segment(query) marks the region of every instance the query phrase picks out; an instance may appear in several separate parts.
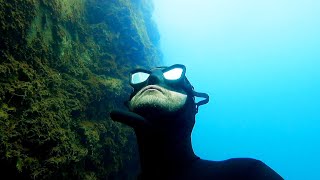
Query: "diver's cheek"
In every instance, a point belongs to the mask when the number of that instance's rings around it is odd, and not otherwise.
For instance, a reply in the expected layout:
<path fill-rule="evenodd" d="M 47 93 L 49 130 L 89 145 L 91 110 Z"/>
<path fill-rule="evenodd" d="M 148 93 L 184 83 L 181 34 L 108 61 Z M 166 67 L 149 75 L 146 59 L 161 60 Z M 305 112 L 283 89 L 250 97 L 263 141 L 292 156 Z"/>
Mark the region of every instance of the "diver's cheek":
<path fill-rule="evenodd" d="M 169 111 L 176 111 L 182 108 L 185 104 L 187 99 L 187 95 L 186 95 L 179 93 L 175 92 L 170 96 L 170 100 L 168 100 L 168 106 L 169 106 L 171 110 Z"/>

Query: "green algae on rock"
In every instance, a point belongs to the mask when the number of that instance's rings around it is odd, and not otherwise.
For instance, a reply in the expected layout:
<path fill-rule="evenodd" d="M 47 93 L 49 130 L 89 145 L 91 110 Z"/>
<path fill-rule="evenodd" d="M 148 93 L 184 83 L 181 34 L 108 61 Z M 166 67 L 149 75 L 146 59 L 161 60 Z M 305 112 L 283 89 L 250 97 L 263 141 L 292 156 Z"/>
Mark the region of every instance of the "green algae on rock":
<path fill-rule="evenodd" d="M 114 0 L 110 1 L 94 0 L 14 0 L 8 1 L 0 0 L 0 155 L 0 166 L 3 176 L 24 179 L 129 179 L 136 175 L 138 168 L 136 146 L 132 130 L 126 127 L 111 121 L 109 117 L 110 110 L 116 107 L 121 107 L 129 93 L 129 88 L 127 82 L 127 73 L 136 66 L 148 67 L 161 64 L 161 54 L 158 47 L 159 35 L 154 24 L 151 19 L 152 5 L 148 0 Z"/>

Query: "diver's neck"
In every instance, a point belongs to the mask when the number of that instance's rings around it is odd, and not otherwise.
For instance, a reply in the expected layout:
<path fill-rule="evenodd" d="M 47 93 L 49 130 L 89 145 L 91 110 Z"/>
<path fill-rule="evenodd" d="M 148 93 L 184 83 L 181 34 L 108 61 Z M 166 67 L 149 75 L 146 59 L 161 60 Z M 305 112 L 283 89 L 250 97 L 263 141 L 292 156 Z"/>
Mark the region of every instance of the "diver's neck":
<path fill-rule="evenodd" d="M 152 174 L 160 174 L 164 172 L 169 172 L 172 170 L 176 171 L 177 167 L 181 167 L 190 164 L 194 160 L 199 158 L 193 152 L 191 141 L 191 135 L 187 135 L 176 133 L 180 130 L 176 129 L 169 130 L 150 129 L 146 130 L 135 130 L 138 142 L 139 147 L 140 157 L 141 169 L 143 173 Z"/>

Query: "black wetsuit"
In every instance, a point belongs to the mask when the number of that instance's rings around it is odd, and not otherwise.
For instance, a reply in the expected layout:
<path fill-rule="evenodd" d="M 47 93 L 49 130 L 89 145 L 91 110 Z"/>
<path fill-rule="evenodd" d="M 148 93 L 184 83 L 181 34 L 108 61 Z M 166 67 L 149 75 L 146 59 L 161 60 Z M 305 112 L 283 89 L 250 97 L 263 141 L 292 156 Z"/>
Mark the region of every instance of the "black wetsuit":
<path fill-rule="evenodd" d="M 168 173 L 164 172 L 162 174 L 146 173 L 142 173 L 138 179 L 166 179 L 197 180 L 284 180 L 278 174 L 269 167 L 262 162 L 254 159 L 244 158 L 235 158 L 223 161 L 210 161 L 199 159 L 195 160 L 189 164 L 182 165 L 178 167 L 171 172 Z"/>
<path fill-rule="evenodd" d="M 166 128 L 159 128 L 153 124 L 145 125 L 149 122 L 142 117 L 134 113 L 123 111 L 115 111 L 111 113 L 112 119 L 126 124 L 134 128 L 137 137 L 140 155 L 141 173 L 138 179 L 148 180 L 159 179 L 169 180 L 173 179 L 178 180 L 239 180 L 282 180 L 283 178 L 261 161 L 248 158 L 236 158 L 223 161 L 210 161 L 201 159 L 194 154 L 191 144 L 191 131 L 193 126 L 192 121 L 185 120 L 186 116 L 181 116 L 170 119 L 162 120 L 156 122 L 163 122 L 164 125 L 170 122 L 170 126 L 162 125 L 158 125 Z M 191 126 L 188 127 L 188 122 L 191 122 Z"/>

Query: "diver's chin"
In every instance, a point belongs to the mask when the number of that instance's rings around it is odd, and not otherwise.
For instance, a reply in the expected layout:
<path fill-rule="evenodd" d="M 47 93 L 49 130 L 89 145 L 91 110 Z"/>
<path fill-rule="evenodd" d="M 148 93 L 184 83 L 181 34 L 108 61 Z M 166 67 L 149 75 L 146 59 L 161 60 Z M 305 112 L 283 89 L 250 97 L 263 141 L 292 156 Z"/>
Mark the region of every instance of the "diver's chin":
<path fill-rule="evenodd" d="M 169 117 L 175 113 L 170 111 L 156 104 L 151 105 L 147 104 L 144 104 L 140 106 L 134 109 L 133 108 L 133 113 L 134 112 L 146 118 L 150 121 L 153 121 L 158 119 L 162 119 L 168 117 Z"/>
<path fill-rule="evenodd" d="M 135 98 L 134 100 L 130 101 L 130 106 L 132 111 L 135 112 L 144 113 L 142 114 L 157 112 L 156 114 L 173 111 L 175 111 L 167 105 L 167 102 L 168 100 L 163 94 L 159 93 L 152 93 L 146 92 L 141 95 Z"/>

